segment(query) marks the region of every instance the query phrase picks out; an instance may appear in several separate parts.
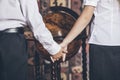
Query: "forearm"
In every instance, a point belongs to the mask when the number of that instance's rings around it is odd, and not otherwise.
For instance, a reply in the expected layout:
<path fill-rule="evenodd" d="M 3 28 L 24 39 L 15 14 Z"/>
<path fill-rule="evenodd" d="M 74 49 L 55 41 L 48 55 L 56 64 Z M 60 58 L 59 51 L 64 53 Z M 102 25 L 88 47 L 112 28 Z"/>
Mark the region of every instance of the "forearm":
<path fill-rule="evenodd" d="M 63 41 L 66 45 L 68 44 L 75 38 L 83 31 L 90 21 L 93 15 L 94 9 L 94 7 L 92 6 L 86 6 L 83 11 L 81 15 L 77 20 L 70 32 L 68 34 Z"/>

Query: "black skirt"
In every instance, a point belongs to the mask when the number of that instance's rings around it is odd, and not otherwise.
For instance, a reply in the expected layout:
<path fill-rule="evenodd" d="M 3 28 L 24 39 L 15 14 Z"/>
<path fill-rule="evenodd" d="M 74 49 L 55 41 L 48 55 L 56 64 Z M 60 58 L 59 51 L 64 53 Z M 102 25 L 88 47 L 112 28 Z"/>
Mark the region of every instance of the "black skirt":
<path fill-rule="evenodd" d="M 95 45 L 91 44 L 90 46 L 89 61 L 89 72 L 90 74 L 89 73 L 90 80 L 120 80 L 120 46 L 105 46 Z"/>

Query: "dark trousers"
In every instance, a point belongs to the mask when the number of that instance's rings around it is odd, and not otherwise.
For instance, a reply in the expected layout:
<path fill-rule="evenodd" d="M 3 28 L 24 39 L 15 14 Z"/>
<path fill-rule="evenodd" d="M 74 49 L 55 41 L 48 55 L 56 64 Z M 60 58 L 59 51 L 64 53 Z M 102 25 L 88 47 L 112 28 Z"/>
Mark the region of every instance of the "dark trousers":
<path fill-rule="evenodd" d="M 26 75 L 27 71 L 27 54 L 26 41 L 23 35 L 24 34 L 12 33 L 0 33 L 0 80 L 27 80 L 27 73 Z"/>
<path fill-rule="evenodd" d="M 90 63 L 89 61 L 90 65 L 89 63 L 90 67 L 90 72 L 89 70 L 90 74 L 90 80 L 120 80 L 120 46 L 104 46 L 94 45 L 90 45 L 90 52 L 89 56 L 90 58 L 89 57 L 90 61 L 89 59 Z"/>

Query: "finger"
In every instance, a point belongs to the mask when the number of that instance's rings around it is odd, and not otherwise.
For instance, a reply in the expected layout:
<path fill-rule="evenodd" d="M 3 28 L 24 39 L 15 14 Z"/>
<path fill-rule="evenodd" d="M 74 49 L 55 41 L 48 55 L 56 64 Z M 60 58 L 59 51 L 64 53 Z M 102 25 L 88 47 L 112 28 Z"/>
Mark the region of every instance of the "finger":
<path fill-rule="evenodd" d="M 64 52 L 65 54 L 69 52 L 67 51 L 66 49 Z"/>
<path fill-rule="evenodd" d="M 69 52 L 67 50 L 63 50 L 62 53 L 65 54 Z"/>
<path fill-rule="evenodd" d="M 66 59 L 66 54 L 63 54 L 62 59 L 62 61 L 65 61 Z"/>
<path fill-rule="evenodd" d="M 59 59 L 60 58 L 55 59 L 58 61 Z"/>
<path fill-rule="evenodd" d="M 63 53 L 68 53 L 68 52 L 67 48 L 63 48 Z"/>
<path fill-rule="evenodd" d="M 55 62 L 53 58 L 50 56 L 51 61 L 54 63 Z"/>

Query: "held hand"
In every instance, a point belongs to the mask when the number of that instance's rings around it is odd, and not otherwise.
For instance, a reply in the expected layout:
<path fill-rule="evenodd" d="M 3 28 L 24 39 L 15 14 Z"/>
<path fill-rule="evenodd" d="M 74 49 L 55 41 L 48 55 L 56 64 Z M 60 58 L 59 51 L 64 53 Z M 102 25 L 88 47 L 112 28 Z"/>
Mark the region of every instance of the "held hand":
<path fill-rule="evenodd" d="M 50 56 L 51 60 L 53 61 L 51 62 L 54 62 L 60 59 L 61 57 L 63 62 L 64 61 L 65 61 L 66 54 L 65 50 L 64 52 L 62 48 L 58 53 L 52 56 Z"/>
<path fill-rule="evenodd" d="M 67 45 L 66 45 L 63 43 L 61 43 L 60 46 L 61 46 L 61 50 L 56 54 L 50 57 L 52 61 L 53 62 L 54 62 L 60 59 L 61 57 L 63 62 L 64 60 L 65 62 L 66 57 L 66 53 L 68 53 L 67 49 Z"/>
<path fill-rule="evenodd" d="M 52 56 L 50 56 L 51 59 L 53 63 L 58 60 L 61 58 L 55 58 Z M 61 57 L 63 62 L 64 61 L 65 61 L 66 58 L 66 54 L 63 54 Z"/>
<path fill-rule="evenodd" d="M 64 52 L 68 53 L 67 48 L 68 44 L 67 46 L 66 44 L 62 42 L 61 44 L 60 42 L 60 45 L 62 48 Z"/>

